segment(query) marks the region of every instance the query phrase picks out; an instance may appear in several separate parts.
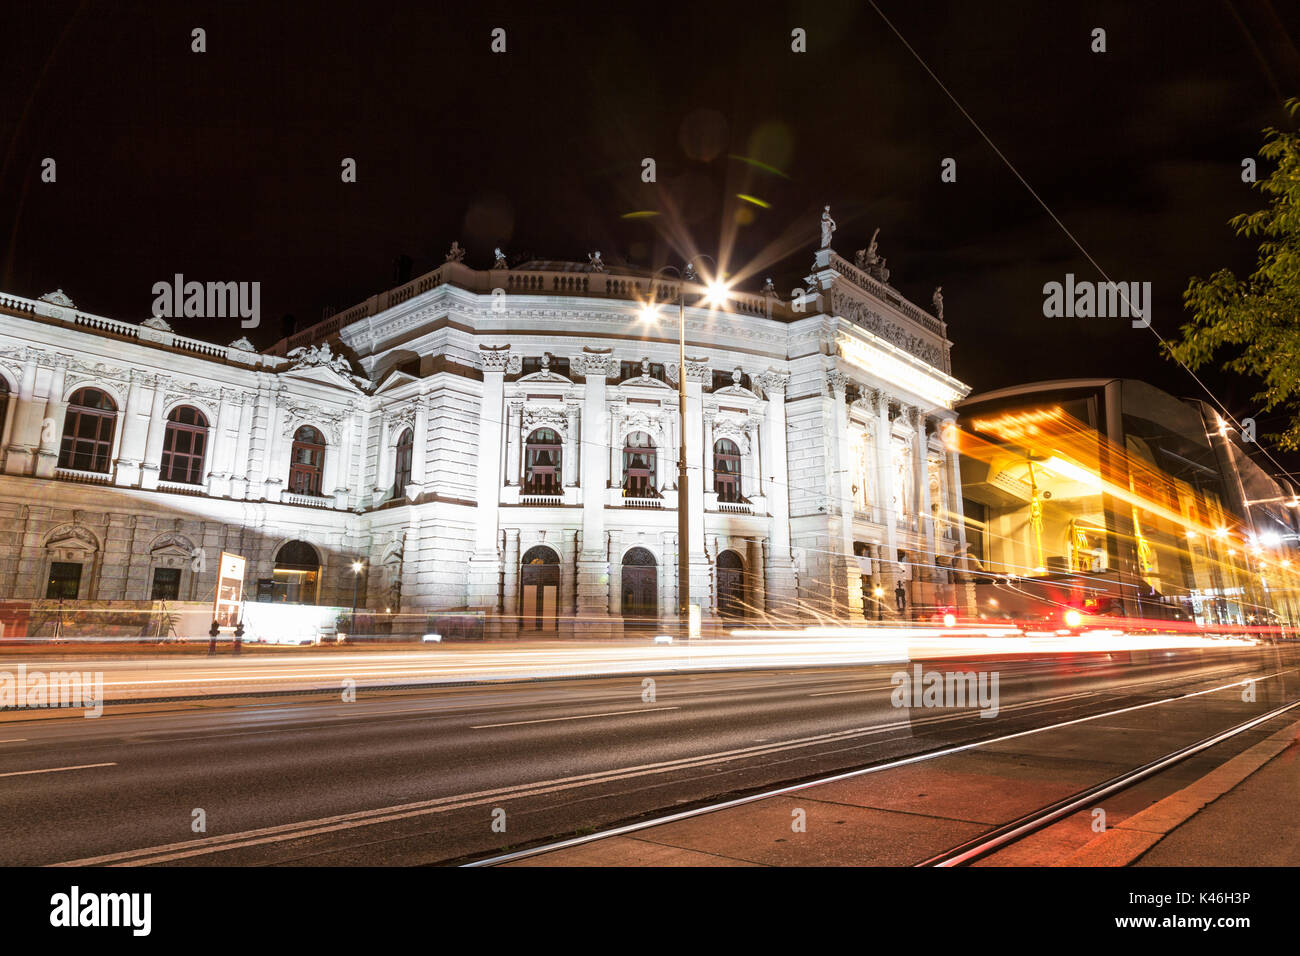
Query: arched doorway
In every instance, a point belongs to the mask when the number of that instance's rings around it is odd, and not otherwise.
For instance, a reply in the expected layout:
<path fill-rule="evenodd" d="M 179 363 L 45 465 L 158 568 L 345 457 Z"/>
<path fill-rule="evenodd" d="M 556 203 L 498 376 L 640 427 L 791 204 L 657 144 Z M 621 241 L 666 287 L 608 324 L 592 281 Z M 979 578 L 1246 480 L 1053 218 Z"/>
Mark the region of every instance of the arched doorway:
<path fill-rule="evenodd" d="M 309 544 L 300 540 L 291 540 L 282 546 L 276 554 L 273 571 L 273 601 L 287 603 L 316 604 L 319 596 L 320 561 L 316 550 Z"/>
<path fill-rule="evenodd" d="M 717 582 L 717 605 L 719 615 L 723 617 L 743 617 L 745 610 L 745 586 L 743 561 L 735 551 L 725 550 L 719 554 L 716 562 Z"/>
<path fill-rule="evenodd" d="M 649 550 L 641 547 L 633 547 L 623 556 L 621 582 L 621 604 L 625 627 L 650 627 L 658 620 L 658 577 L 656 560 Z"/>
<path fill-rule="evenodd" d="M 526 630 L 555 631 L 558 623 L 560 570 L 559 557 L 553 549 L 543 546 L 535 546 L 525 553 L 521 562 L 522 601 L 521 606 L 521 627 Z"/>

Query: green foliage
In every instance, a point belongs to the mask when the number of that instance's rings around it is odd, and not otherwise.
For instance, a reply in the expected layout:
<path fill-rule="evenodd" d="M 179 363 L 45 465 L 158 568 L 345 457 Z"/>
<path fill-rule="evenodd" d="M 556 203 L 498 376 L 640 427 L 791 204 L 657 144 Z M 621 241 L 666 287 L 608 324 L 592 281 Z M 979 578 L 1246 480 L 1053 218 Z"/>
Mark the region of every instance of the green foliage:
<path fill-rule="evenodd" d="M 1192 278 L 1182 298 L 1194 317 L 1181 328 L 1182 339 L 1167 348 L 1172 357 L 1195 370 L 1205 365 L 1220 351 L 1232 352 L 1221 368 L 1263 381 L 1264 388 L 1253 396 L 1267 412 L 1280 407 L 1291 417 L 1286 431 L 1269 437 L 1288 450 L 1300 449 L 1300 132 L 1268 128 L 1259 156 L 1277 165 L 1271 174 L 1253 185 L 1269 198 L 1266 208 L 1234 217 L 1229 223 L 1239 235 L 1259 240 L 1257 270 L 1242 280 L 1225 268 L 1204 279 Z M 1285 105 L 1292 118 L 1300 111 L 1300 98 L 1291 98 Z"/>

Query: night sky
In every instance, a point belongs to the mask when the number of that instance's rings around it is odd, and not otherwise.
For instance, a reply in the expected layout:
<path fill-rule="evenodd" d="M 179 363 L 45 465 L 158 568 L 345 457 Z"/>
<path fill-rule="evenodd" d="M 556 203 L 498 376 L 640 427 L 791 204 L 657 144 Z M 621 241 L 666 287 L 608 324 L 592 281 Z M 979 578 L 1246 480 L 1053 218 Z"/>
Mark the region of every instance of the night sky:
<path fill-rule="evenodd" d="M 598 248 L 610 264 L 679 264 L 688 247 L 725 258 L 750 290 L 771 274 L 784 294 L 809 270 L 821 206 L 828 202 L 839 225 L 833 246 L 850 260 L 877 226 L 895 287 L 924 308 L 942 283 L 956 375 L 979 391 L 1031 380 L 1094 375 L 1138 376 L 1179 394 L 1203 397 L 1188 374 L 1159 355 L 1155 336 L 1120 319 L 1044 319 L 1043 283 L 1099 276 L 869 3 L 816 0 L 790 4 L 448 3 L 142 5 L 98 3 L 7 4 L 0 18 L 7 53 L 0 67 L 0 218 L 5 227 L 0 288 L 33 298 L 60 286 L 85 310 L 133 322 L 149 316 L 153 284 L 182 272 L 189 280 L 262 282 L 262 327 L 251 335 L 260 346 L 279 339 L 284 312 L 305 325 L 391 286 L 396 256 L 410 255 L 416 275 L 439 264 L 453 238 L 469 249 L 469 264 L 485 269 L 497 244 L 510 256 L 582 260 Z M 1112 279 L 1153 282 L 1155 329 L 1176 335 L 1187 279 L 1225 266 L 1249 272 L 1255 253 L 1226 223 L 1261 202 L 1241 180 L 1241 160 L 1258 152 L 1264 126 L 1288 124 L 1282 101 L 1300 93 L 1300 2 L 992 3 L 877 0 L 882 12 Z M 1238 417 L 1251 414 L 1253 385 L 1211 372 L 1205 379 Z M 177 331 L 224 343 L 241 334 L 237 321 L 187 322 Z M 342 158 L 357 159 L 358 182 L 341 183 Z M 57 183 L 40 182 L 42 158 L 57 160 Z M 943 158 L 957 159 L 957 183 L 940 182 Z M 190 52 L 192 28 L 206 29 L 207 53 Z M 1107 53 L 1090 52 L 1092 28 L 1106 29 Z M 642 158 L 656 159 L 658 182 L 641 183 Z M 492 28 L 505 28 L 507 53 L 490 52 Z M 807 53 L 791 52 L 793 28 L 807 30 Z M 767 209 L 735 199 L 740 192 L 763 200 Z"/>

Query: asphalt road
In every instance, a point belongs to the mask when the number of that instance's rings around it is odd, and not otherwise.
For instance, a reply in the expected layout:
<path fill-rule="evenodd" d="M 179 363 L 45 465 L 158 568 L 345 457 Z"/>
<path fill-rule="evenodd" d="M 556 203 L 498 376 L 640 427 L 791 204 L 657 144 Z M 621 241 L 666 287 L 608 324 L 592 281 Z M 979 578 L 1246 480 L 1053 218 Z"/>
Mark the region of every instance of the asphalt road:
<path fill-rule="evenodd" d="M 998 671 L 1001 709 L 995 719 L 980 718 L 978 708 L 894 708 L 890 698 L 897 665 L 660 676 L 650 691 L 641 676 L 359 694 L 358 699 L 272 698 L 246 705 L 179 703 L 151 712 L 0 721 L 0 864 L 37 865 L 71 862 L 201 865 L 438 863 L 596 828 L 642 815 L 973 739 L 999 735 L 1247 676 L 1277 675 L 1259 683 L 1259 710 L 1280 697 L 1300 695 L 1296 649 L 1259 648 L 1006 662 L 960 661 L 954 669 Z M 1169 734 L 1167 722 L 1152 719 L 1151 735 Z M 195 831 L 200 810 L 206 830 Z"/>

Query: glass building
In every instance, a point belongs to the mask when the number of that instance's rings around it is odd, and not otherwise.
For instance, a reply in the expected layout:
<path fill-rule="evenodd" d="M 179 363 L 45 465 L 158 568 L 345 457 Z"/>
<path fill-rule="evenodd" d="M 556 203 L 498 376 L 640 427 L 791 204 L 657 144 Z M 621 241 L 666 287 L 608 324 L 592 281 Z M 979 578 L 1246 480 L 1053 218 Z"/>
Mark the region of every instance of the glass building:
<path fill-rule="evenodd" d="M 1207 404 L 1173 396 L 1143 382 L 1125 379 L 1084 379 L 1030 384 L 972 396 L 959 406 L 962 481 L 970 569 L 981 615 L 1056 618 L 1073 608 L 1086 613 L 1216 625 L 1291 624 L 1298 620 L 1294 574 L 1300 571 L 1295 545 L 1300 527 L 1295 488 L 1284 479 L 1272 477 L 1256 463 L 1262 456 Z"/>

